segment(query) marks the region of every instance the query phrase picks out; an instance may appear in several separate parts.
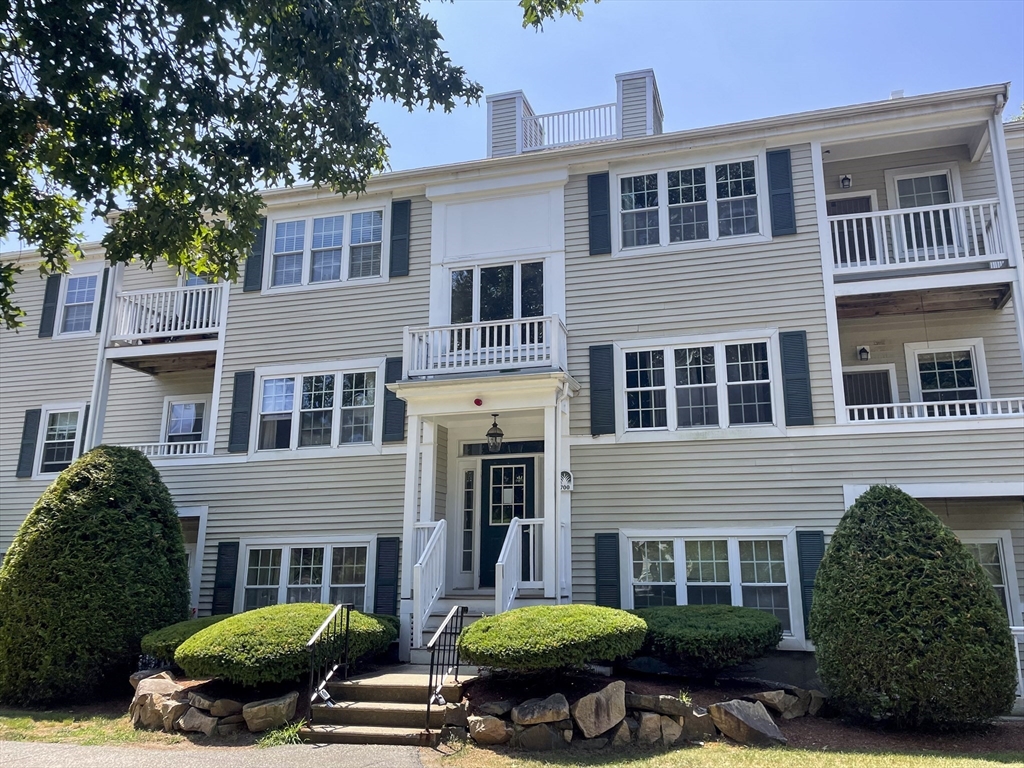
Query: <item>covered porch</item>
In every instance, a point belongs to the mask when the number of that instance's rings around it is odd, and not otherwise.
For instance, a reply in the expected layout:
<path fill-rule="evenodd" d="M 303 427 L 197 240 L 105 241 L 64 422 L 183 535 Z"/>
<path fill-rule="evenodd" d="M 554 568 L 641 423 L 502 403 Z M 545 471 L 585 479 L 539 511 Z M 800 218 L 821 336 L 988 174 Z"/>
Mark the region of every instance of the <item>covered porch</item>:
<path fill-rule="evenodd" d="M 401 587 L 402 648 L 420 648 L 428 641 L 433 615 L 445 613 L 452 601 L 478 606 L 480 613 L 496 614 L 528 602 L 560 603 L 571 600 L 569 554 L 571 477 L 568 452 L 568 401 L 580 386 L 563 371 L 426 381 L 401 381 L 388 387 L 406 402 L 408 415 Z M 498 447 L 494 425 L 502 432 Z"/>

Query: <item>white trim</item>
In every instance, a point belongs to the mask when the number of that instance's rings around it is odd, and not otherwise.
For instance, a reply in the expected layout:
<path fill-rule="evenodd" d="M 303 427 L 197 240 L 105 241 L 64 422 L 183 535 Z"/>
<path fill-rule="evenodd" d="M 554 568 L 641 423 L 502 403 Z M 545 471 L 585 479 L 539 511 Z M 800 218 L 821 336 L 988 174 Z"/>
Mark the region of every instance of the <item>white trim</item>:
<path fill-rule="evenodd" d="M 962 543 L 994 543 L 998 545 L 1004 581 L 1003 586 L 1006 591 L 1008 612 L 1011 626 L 1020 626 L 1023 622 L 1022 609 L 1013 545 L 1013 539 L 1011 531 L 1003 529 L 991 530 L 960 530 L 953 528 L 954 532 Z"/>
<path fill-rule="evenodd" d="M 103 290 L 103 271 L 105 267 L 105 261 L 96 262 L 73 262 L 69 272 L 60 276 L 58 301 L 56 307 L 52 338 L 60 340 L 89 338 L 97 335 L 96 327 L 99 307 Z M 68 332 L 63 332 L 65 305 L 68 287 L 71 279 L 93 275 L 97 277 L 88 330 Z M 105 305 L 105 312 L 113 313 L 113 305 L 108 301 Z"/>
<path fill-rule="evenodd" d="M 982 269 L 966 272 L 960 272 L 858 281 L 844 281 L 834 285 L 834 296 L 849 296 L 876 293 L 892 293 L 940 288 L 958 288 L 985 285 L 996 285 L 1014 282 L 1016 275 L 1013 269 L 1003 268 L 999 269 Z"/>
<path fill-rule="evenodd" d="M 196 506 L 176 507 L 178 518 L 189 517 L 194 517 L 198 518 L 197 540 L 195 546 L 195 553 L 191 565 L 189 577 L 190 583 L 190 601 L 194 616 L 198 614 L 205 547 L 206 532 L 208 516 L 208 505 L 198 505 Z"/>
<path fill-rule="evenodd" d="M 208 440 L 211 415 L 209 394 L 201 394 L 187 395 L 168 395 L 164 397 L 162 413 L 161 436 L 160 443 L 168 443 L 168 431 L 171 406 L 177 404 L 191 404 L 204 403 L 204 412 L 202 430 L 200 441 Z"/>
<path fill-rule="evenodd" d="M 892 401 L 894 404 L 900 402 L 896 372 L 896 367 L 894 363 L 870 364 L 862 365 L 844 365 L 842 369 L 844 375 L 848 373 L 853 374 L 868 372 L 887 371 L 889 374 L 889 378 Z M 838 394 L 844 397 L 840 398 L 845 404 L 845 381 L 844 384 L 844 390 Z"/>
<path fill-rule="evenodd" d="M 41 466 L 49 415 L 55 413 L 77 412 L 77 423 L 72 456 L 72 463 L 79 457 L 82 444 L 82 432 L 86 427 L 83 417 L 87 403 L 83 401 L 73 401 L 71 402 L 51 403 L 40 406 L 41 414 L 36 439 L 32 470 L 32 479 L 52 480 L 58 476 L 61 472 L 41 472 Z"/>
<path fill-rule="evenodd" d="M 897 181 L 904 179 L 946 174 L 950 182 L 949 186 L 952 203 L 963 202 L 963 194 L 959 166 L 956 160 L 943 163 L 886 169 L 884 173 L 888 205 L 887 210 L 901 210 L 898 202 Z"/>
<path fill-rule="evenodd" d="M 990 397 L 986 360 L 984 350 L 983 338 L 968 338 L 905 343 L 904 346 L 911 402 L 921 402 L 923 398 L 920 379 L 920 372 L 918 364 L 918 353 L 931 351 L 936 352 L 950 352 L 968 349 L 971 353 L 979 399 L 986 399 Z"/>
<path fill-rule="evenodd" d="M 908 483 L 887 481 L 883 484 L 896 486 L 912 497 L 922 499 L 955 498 L 982 498 L 1019 497 L 1024 496 L 1024 480 L 1010 482 L 917 483 Z M 843 484 L 844 509 L 848 509 L 872 484 Z"/>

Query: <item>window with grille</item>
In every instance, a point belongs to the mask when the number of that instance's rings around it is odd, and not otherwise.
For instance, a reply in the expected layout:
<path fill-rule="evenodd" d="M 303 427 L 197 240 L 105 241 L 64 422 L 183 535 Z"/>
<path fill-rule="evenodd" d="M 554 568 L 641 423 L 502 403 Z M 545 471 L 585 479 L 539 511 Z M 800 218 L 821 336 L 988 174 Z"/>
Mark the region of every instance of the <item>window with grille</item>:
<path fill-rule="evenodd" d="M 385 222 L 383 209 L 274 222 L 269 287 L 274 288 L 305 285 L 320 286 L 383 276 L 384 234 Z"/>
<path fill-rule="evenodd" d="M 95 274 L 67 277 L 64 290 L 60 329 L 61 334 L 83 333 L 92 332 L 94 309 L 99 281 L 99 275 Z"/>
<path fill-rule="evenodd" d="M 77 410 L 47 412 L 44 427 L 39 473 L 43 474 L 60 472 L 69 467 L 77 455 L 77 445 L 81 412 Z"/>
<path fill-rule="evenodd" d="M 674 540 L 655 540 L 653 541 L 635 541 L 631 543 L 632 559 L 632 588 L 634 607 L 639 608 L 676 604 L 676 582 Z"/>

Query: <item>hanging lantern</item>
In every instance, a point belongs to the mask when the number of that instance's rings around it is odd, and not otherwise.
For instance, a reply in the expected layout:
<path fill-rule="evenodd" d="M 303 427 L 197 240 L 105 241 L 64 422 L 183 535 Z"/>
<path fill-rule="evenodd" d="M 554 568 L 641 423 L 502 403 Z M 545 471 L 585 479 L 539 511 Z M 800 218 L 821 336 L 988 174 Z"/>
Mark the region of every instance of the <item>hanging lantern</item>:
<path fill-rule="evenodd" d="M 486 434 L 488 448 L 491 453 L 497 453 L 501 450 L 504 433 L 497 424 L 496 421 L 498 414 L 492 414 L 493 422 L 491 427 Z"/>

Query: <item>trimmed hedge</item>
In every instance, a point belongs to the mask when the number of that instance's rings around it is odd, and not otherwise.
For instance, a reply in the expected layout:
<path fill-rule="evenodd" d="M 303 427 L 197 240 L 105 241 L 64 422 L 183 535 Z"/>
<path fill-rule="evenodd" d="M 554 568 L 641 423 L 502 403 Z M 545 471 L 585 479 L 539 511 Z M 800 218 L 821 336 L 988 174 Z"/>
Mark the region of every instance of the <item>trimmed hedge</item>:
<path fill-rule="evenodd" d="M 123 447 L 99 446 L 78 459 L 52 482 L 23 522 L 0 568 L 0 700 L 29 706 L 78 702 L 118 689 L 137 664 L 141 638 L 149 632 L 188 618 L 189 586 L 182 530 L 171 496 L 148 459 L 139 452 Z"/>
<path fill-rule="evenodd" d="M 141 652 L 165 662 L 173 662 L 176 649 L 180 644 L 193 635 L 205 628 L 228 618 L 230 614 L 223 614 L 193 619 L 177 623 L 150 633 L 141 639 Z"/>
<path fill-rule="evenodd" d="M 309 672 L 309 657 L 306 644 L 335 607 L 327 604 L 299 603 L 272 606 L 233 615 L 196 633 L 178 646 L 173 660 L 191 677 L 217 677 L 246 686 L 298 680 Z M 352 661 L 382 653 L 398 635 L 390 619 L 352 611 L 350 623 L 350 657 Z"/>
<path fill-rule="evenodd" d="M 866 491 L 845 514 L 832 537 L 817 574 L 810 624 L 821 677 L 831 694 L 830 701 L 852 717 L 888 722 L 898 727 L 956 728 L 982 723 L 1009 710 L 1014 700 L 1017 658 L 1006 615 L 984 571 L 951 530 L 919 502 L 895 487 L 875 486 Z"/>
<path fill-rule="evenodd" d="M 669 606 L 640 609 L 631 612 L 644 620 L 648 628 L 642 652 L 671 665 L 680 666 L 700 676 L 712 678 L 721 670 L 765 655 L 776 647 L 782 639 L 782 625 L 774 615 L 757 609 L 722 605 L 694 605 L 690 606 Z"/>
<path fill-rule="evenodd" d="M 576 667 L 592 662 L 609 661 L 632 656 L 642 645 L 647 629 L 643 620 L 624 611 L 609 608 L 581 604 L 525 607 L 479 620 L 463 630 L 458 645 L 462 658 L 472 664 L 499 668 L 517 672 L 531 672 Z"/>

